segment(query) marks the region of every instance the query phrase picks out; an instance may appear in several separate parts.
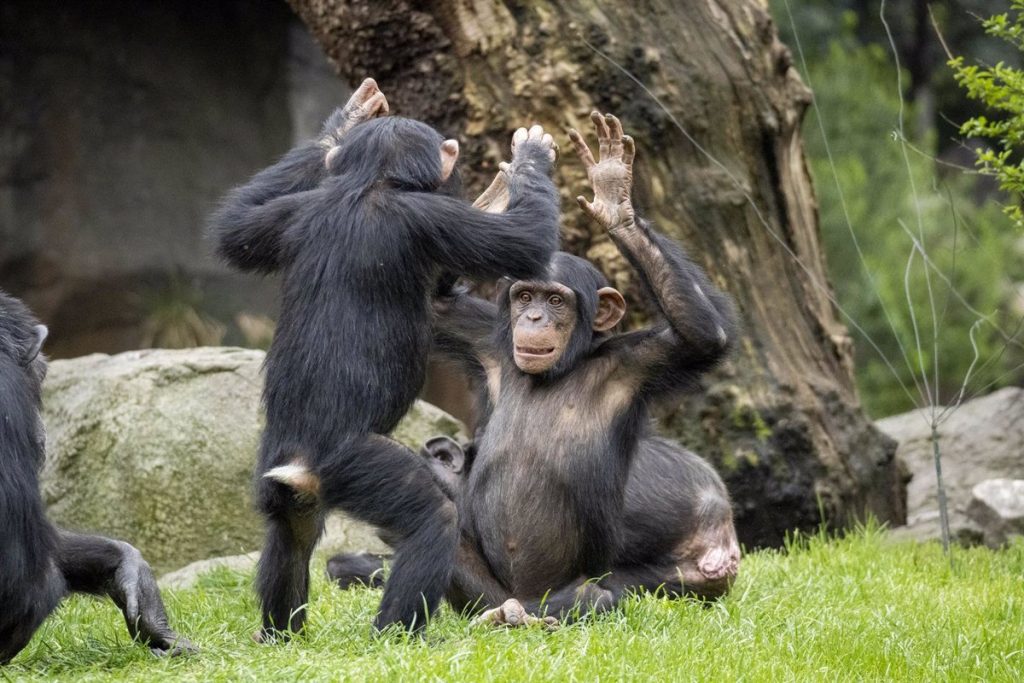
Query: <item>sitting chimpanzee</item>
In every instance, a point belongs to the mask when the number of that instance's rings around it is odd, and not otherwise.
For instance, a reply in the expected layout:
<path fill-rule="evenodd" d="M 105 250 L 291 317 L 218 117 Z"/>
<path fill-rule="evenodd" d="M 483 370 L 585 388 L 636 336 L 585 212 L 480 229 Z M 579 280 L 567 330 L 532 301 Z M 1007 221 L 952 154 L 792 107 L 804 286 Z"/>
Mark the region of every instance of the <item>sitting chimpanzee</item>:
<path fill-rule="evenodd" d="M 442 272 L 451 271 L 484 277 L 540 275 L 558 244 L 558 196 L 549 174 L 556 150 L 552 139 L 538 126 L 514 134 L 508 210 L 500 214 L 485 213 L 456 198 L 458 145 L 421 122 L 399 118 L 373 118 L 387 109 L 373 82 L 368 79 L 345 108 L 327 121 L 322 142 L 304 144 L 230 194 L 213 221 L 221 255 L 239 268 L 261 271 L 283 270 L 281 315 L 267 359 L 264 398 L 267 422 L 258 463 L 257 501 L 269 527 L 257 579 L 263 614 L 261 638 L 303 627 L 308 590 L 308 563 L 327 509 L 338 508 L 384 529 L 400 541 L 375 624 L 378 630 L 393 624 L 421 628 L 448 586 L 458 537 L 456 508 L 435 483 L 425 462 L 387 436 L 411 405 L 423 382 L 431 335 L 431 295 Z"/>
<path fill-rule="evenodd" d="M 28 643 L 34 632 L 68 592 L 79 592 L 110 596 L 122 611 L 130 633 L 159 654 L 175 654 L 191 650 L 192 646 L 171 629 L 151 569 L 132 545 L 106 538 L 73 533 L 55 527 L 47 520 L 38 486 L 38 470 L 45 457 L 45 437 L 39 413 L 42 383 L 46 372 L 46 362 L 40 351 L 47 334 L 47 328 L 39 324 L 21 302 L 0 291 L 0 665 L 8 662 Z"/>
<path fill-rule="evenodd" d="M 593 204 L 579 199 L 584 210 L 608 229 L 611 238 L 634 267 L 668 322 L 665 326 L 627 334 L 609 334 L 626 312 L 623 298 L 590 263 L 570 255 L 558 253 L 544 279 L 516 281 L 499 297 L 499 306 L 455 292 L 437 302 L 436 334 L 439 349 L 461 359 L 486 389 L 485 409 L 461 495 L 459 477 L 445 476 L 445 467 L 438 468 L 439 478 L 459 503 L 463 537 L 448 598 L 455 607 L 495 607 L 485 617 L 505 623 L 521 623 L 545 609 L 563 617 L 576 606 L 584 613 L 614 605 L 626 589 L 664 589 L 671 594 L 719 595 L 727 590 L 738 569 L 739 554 L 728 496 L 719 476 L 700 458 L 649 433 L 648 405 L 687 388 L 725 356 L 734 333 L 730 303 L 676 245 L 634 215 L 630 195 L 634 146 L 615 117 L 595 115 L 601 154 L 597 163 L 577 132 L 570 134 L 596 192 Z M 424 455 L 451 464 L 449 475 L 465 468 L 456 449 L 442 440 L 428 443 Z M 371 559 L 340 556 L 329 563 L 331 576 L 342 579 L 370 566 Z"/>

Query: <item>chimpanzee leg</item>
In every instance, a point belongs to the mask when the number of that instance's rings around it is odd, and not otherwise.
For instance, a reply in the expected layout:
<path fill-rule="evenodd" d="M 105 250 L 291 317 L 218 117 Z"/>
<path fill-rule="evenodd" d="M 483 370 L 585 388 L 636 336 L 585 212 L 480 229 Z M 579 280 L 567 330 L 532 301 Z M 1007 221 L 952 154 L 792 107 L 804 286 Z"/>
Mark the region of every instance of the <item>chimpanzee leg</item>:
<path fill-rule="evenodd" d="M 451 581 L 444 597 L 454 610 L 465 615 L 471 615 L 500 604 L 509 598 L 510 594 L 493 575 L 471 539 L 464 536 L 459 542 Z M 327 562 L 327 574 L 342 590 L 357 585 L 364 585 L 376 588 L 384 586 L 383 571 L 385 556 L 368 553 L 360 554 L 345 553 L 334 556 Z"/>
<path fill-rule="evenodd" d="M 422 628 L 428 615 L 434 611 L 449 584 L 458 536 L 457 508 L 436 483 L 427 464 L 408 449 L 385 437 L 372 434 L 353 438 L 338 448 L 329 459 L 316 467 L 321 498 L 326 506 L 340 508 L 393 534 L 397 543 L 392 566 L 375 624 L 378 630 L 399 623 L 409 630 Z"/>
<path fill-rule="evenodd" d="M 292 632 L 300 632 L 305 622 L 309 585 L 309 562 L 314 548 L 323 528 L 323 516 L 316 503 L 300 500 L 286 485 L 262 479 L 257 486 L 258 503 L 266 518 L 267 530 L 266 539 L 258 567 L 256 583 L 262 606 L 263 626 L 258 638 L 262 640 Z"/>
<path fill-rule="evenodd" d="M 330 558 L 327 563 L 327 575 L 343 590 L 358 585 L 362 585 L 373 588 L 379 588 L 384 586 L 383 568 L 386 556 L 369 553 L 356 554 L 352 553 L 343 553 Z"/>
<path fill-rule="evenodd" d="M 499 582 L 480 553 L 474 540 L 464 533 L 457 548 L 455 564 L 452 579 L 446 594 L 446 599 L 454 610 L 466 615 L 472 615 L 501 604 L 511 597 L 511 593 Z"/>
<path fill-rule="evenodd" d="M 109 596 L 122 612 L 131 636 L 145 643 L 157 654 L 181 654 L 195 649 L 188 641 L 177 634 L 169 625 L 165 608 L 151 568 L 136 548 L 127 543 L 98 536 L 79 534 L 59 529 L 57 561 L 69 591 Z"/>
<path fill-rule="evenodd" d="M 580 578 L 540 599 L 519 601 L 511 599 L 484 613 L 481 620 L 503 625 L 526 625 L 535 621 L 537 617 L 554 617 L 561 621 L 572 621 L 594 613 L 601 613 L 615 607 L 628 592 L 651 592 L 662 591 L 671 597 L 689 596 L 704 600 L 715 599 L 727 593 L 737 573 L 739 554 L 734 535 L 726 533 L 720 536 L 710 536 L 717 541 L 709 544 L 698 544 L 692 538 L 685 548 L 685 554 L 665 558 L 664 562 L 630 567 L 619 567 L 606 576 L 596 581 Z M 707 540 L 707 536 L 698 533 L 697 539 Z"/>
<path fill-rule="evenodd" d="M 6 664 L 26 646 L 35 632 L 46 618 L 57 606 L 65 593 L 64 581 L 55 565 L 51 564 L 48 570 L 42 575 L 34 577 L 25 585 L 20 582 L 4 585 L 4 577 L 0 577 L 0 597 L 5 598 L 3 606 L 0 610 L 0 665 Z M 11 593 L 7 593 L 4 588 L 13 589 Z"/>

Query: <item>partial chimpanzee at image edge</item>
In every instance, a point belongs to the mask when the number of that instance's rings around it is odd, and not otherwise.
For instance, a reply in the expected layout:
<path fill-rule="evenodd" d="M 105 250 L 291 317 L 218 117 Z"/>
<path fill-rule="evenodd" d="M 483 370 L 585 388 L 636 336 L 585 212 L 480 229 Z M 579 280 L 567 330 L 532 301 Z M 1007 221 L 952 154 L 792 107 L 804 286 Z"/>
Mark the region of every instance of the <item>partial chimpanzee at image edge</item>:
<path fill-rule="evenodd" d="M 45 459 L 45 436 L 40 415 L 42 383 L 46 373 L 46 360 L 40 352 L 48 332 L 20 301 L 0 291 L 0 665 L 8 662 L 25 647 L 41 623 L 70 591 L 109 596 L 120 607 L 131 635 L 146 644 L 157 654 L 177 654 L 193 650 L 193 646 L 171 629 L 153 573 L 136 548 L 126 543 L 106 538 L 75 533 L 56 528 L 47 519 L 38 486 L 38 471 Z"/>
<path fill-rule="evenodd" d="M 240 269 L 262 272 L 283 271 L 281 314 L 267 359 L 264 398 L 267 421 L 257 467 L 257 502 L 269 529 L 256 582 L 264 613 L 260 639 L 302 629 L 308 593 L 308 563 L 328 509 L 339 508 L 388 532 L 399 544 L 374 626 L 380 630 L 395 623 L 410 629 L 422 627 L 449 584 L 458 536 L 456 508 L 434 481 L 426 462 L 387 436 L 410 407 L 424 380 L 431 335 L 430 297 L 445 271 L 485 278 L 539 276 L 558 244 L 558 196 L 549 175 L 555 155 L 554 141 L 537 126 L 515 132 L 509 176 L 509 205 L 504 214 L 485 213 L 458 198 L 457 145 L 420 121 L 378 115 L 387 113 L 387 103 L 371 78 L 365 81 L 346 106 L 327 120 L 321 140 L 301 145 L 229 195 L 211 221 L 221 256 Z"/>
<path fill-rule="evenodd" d="M 649 406 L 696 387 L 699 377 L 724 359 L 735 336 L 732 306 L 677 244 L 656 233 L 635 215 L 630 198 L 634 144 L 615 117 L 593 113 L 601 154 L 598 162 L 575 130 L 570 135 L 596 194 L 593 202 L 577 199 L 585 212 L 601 224 L 634 268 L 667 324 L 627 334 L 611 334 L 626 312 L 623 298 L 588 261 L 559 252 L 542 279 L 516 281 L 499 294 L 497 306 L 457 290 L 439 298 L 435 304 L 437 350 L 460 360 L 484 389 L 483 407 L 471 457 L 448 439 L 430 440 L 421 453 L 459 507 L 463 535 L 447 599 L 458 610 L 491 608 L 482 618 L 497 623 L 524 624 L 546 614 L 562 617 L 613 607 L 627 590 L 663 590 L 670 595 L 713 598 L 727 591 L 738 570 L 739 552 L 728 494 L 720 478 L 706 461 L 651 432 Z M 342 584 L 367 579 L 381 562 L 369 556 L 341 555 L 329 561 L 328 572 Z"/>

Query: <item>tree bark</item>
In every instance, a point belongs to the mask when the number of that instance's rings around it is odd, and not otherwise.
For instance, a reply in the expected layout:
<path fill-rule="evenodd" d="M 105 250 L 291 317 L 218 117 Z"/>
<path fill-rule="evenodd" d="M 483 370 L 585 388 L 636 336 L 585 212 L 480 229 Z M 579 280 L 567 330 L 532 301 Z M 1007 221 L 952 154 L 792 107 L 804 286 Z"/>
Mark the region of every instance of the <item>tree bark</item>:
<path fill-rule="evenodd" d="M 749 545 L 779 545 L 787 529 L 814 529 L 823 519 L 841 527 L 869 514 L 897 524 L 905 519 L 905 484 L 893 442 L 880 434 L 861 411 L 852 378 L 851 341 L 833 306 L 819 239 L 816 203 L 798 129 L 810 95 L 793 68 L 763 2 L 755 0 L 647 0 L 631 3 L 579 0 L 523 2 L 492 0 L 385 1 L 289 0 L 343 76 L 353 83 L 370 74 L 378 80 L 396 113 L 426 120 L 462 143 L 464 176 L 470 188 L 481 188 L 507 154 L 511 130 L 535 121 L 556 132 L 563 151 L 556 177 L 563 196 L 565 248 L 594 260 L 629 297 L 639 320 L 648 311 L 630 271 L 610 241 L 582 215 L 571 198 L 586 191 L 584 170 L 572 157 L 565 132 L 570 126 L 590 134 L 590 110 L 615 112 L 638 143 L 635 197 L 639 208 L 663 232 L 681 241 L 736 301 L 746 331 L 732 362 L 707 381 L 706 395 L 691 397 L 662 420 L 673 435 L 714 462 L 734 494 L 740 538 Z M 666 108 L 591 48 L 595 46 L 637 78 Z M 673 118 L 718 162 L 713 161 L 673 123 Z"/>

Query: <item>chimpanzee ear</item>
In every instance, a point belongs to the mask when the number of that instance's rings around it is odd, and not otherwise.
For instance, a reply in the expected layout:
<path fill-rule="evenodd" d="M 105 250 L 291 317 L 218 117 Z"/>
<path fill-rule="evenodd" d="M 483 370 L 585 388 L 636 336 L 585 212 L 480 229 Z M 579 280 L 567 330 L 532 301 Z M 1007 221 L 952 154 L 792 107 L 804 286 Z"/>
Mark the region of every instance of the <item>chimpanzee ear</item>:
<path fill-rule="evenodd" d="M 465 465 L 465 455 L 461 446 L 449 436 L 437 436 L 426 441 L 420 452 L 422 457 L 436 459 L 444 464 L 448 469 L 457 474 L 462 473 Z"/>
<path fill-rule="evenodd" d="M 23 364 L 27 366 L 39 356 L 44 343 L 48 336 L 48 328 L 44 325 L 36 325 L 33 329 L 33 336 L 29 339 L 29 344 L 25 351 Z"/>
<path fill-rule="evenodd" d="M 459 146 L 457 140 L 449 139 L 443 142 L 440 149 L 442 169 L 441 176 L 441 182 L 447 181 L 454 169 L 459 155 Z"/>
<path fill-rule="evenodd" d="M 594 331 L 603 332 L 613 329 L 624 317 L 626 310 L 626 304 L 623 296 L 619 291 L 611 287 L 604 287 L 597 290 L 598 302 L 597 310 L 592 327 Z"/>

